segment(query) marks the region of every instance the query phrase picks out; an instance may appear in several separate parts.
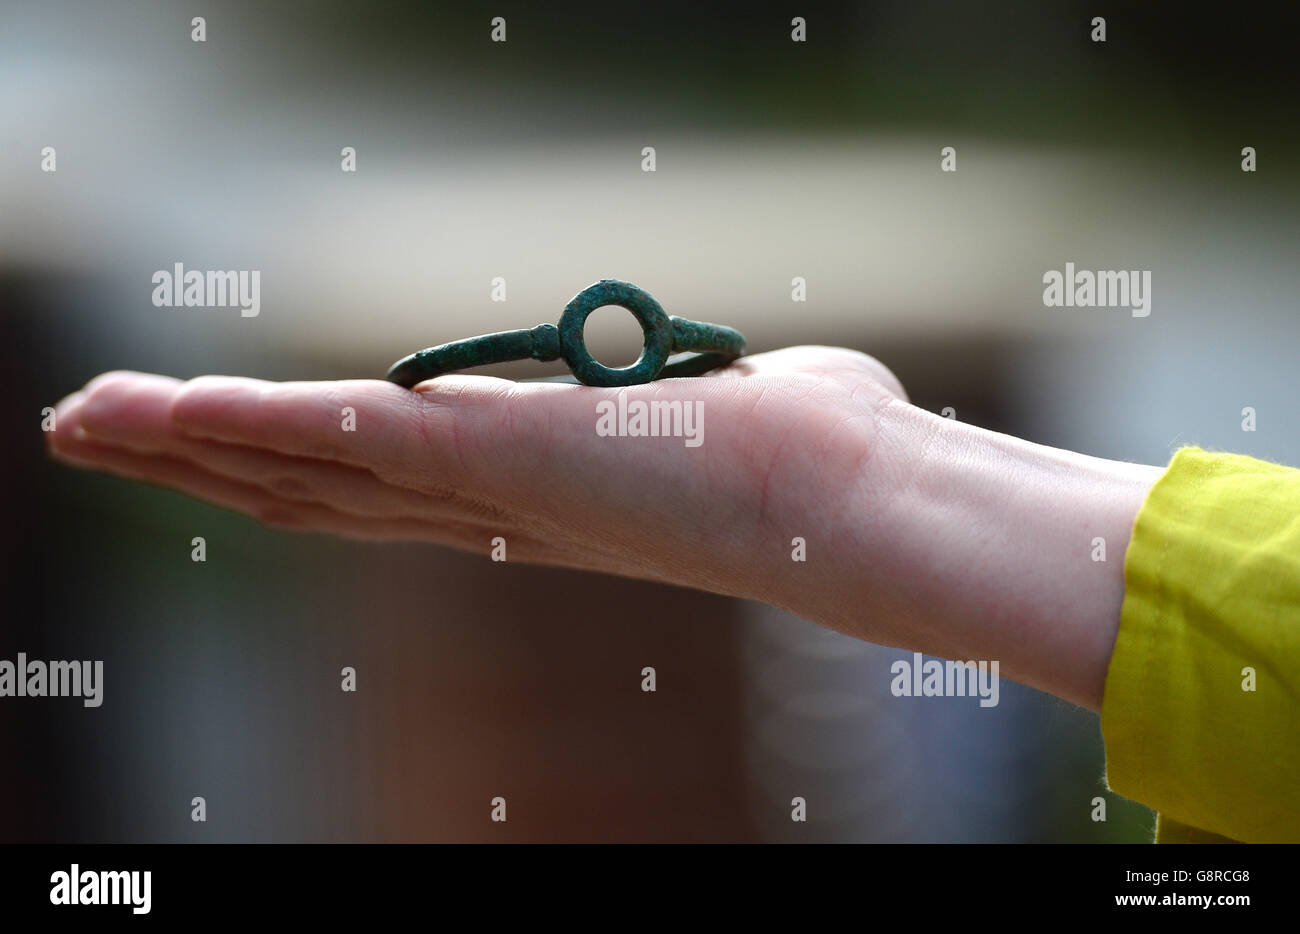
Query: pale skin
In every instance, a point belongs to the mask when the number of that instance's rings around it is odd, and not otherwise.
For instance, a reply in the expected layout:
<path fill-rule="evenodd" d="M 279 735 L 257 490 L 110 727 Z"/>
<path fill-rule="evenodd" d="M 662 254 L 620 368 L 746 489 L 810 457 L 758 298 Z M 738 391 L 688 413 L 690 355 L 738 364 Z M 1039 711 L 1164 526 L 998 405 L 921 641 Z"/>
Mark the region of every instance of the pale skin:
<path fill-rule="evenodd" d="M 1001 674 L 1099 711 L 1123 595 L 1123 558 L 1135 516 L 1161 469 L 1061 451 L 937 416 L 909 404 L 902 386 L 885 365 L 856 351 L 825 347 L 797 347 L 748 357 L 709 376 L 614 389 L 457 374 L 427 381 L 412 391 L 378 380 L 281 383 L 212 375 L 189 381 L 133 372 L 106 372 L 58 404 L 50 451 L 63 462 L 169 487 L 278 527 L 380 541 L 424 541 L 489 555 L 494 537 L 506 539 L 509 560 L 585 569 L 670 583 L 766 602 L 860 639 L 956 659 L 999 660 Z M 632 399 L 702 402 L 704 444 L 688 448 L 679 437 L 598 437 L 596 403 L 624 392 Z M 1093 539 L 1105 538 L 1108 561 L 1092 561 Z M 806 561 L 792 561 L 795 537 L 806 541 Z M 343 431 L 346 407 L 355 411 L 355 431 Z"/>

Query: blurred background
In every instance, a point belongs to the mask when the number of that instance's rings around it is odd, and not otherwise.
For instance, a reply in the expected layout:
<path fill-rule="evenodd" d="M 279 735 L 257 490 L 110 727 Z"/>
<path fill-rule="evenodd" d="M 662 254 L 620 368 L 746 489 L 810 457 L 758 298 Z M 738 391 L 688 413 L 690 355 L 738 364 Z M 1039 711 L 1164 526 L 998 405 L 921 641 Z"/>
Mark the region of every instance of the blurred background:
<path fill-rule="evenodd" d="M 889 664 L 907 653 L 854 641 L 767 607 L 662 586 L 488 561 L 426 545 L 377 546 L 281 533 L 173 493 L 55 466 L 45 457 L 39 412 L 105 369 L 306 379 L 376 376 L 410 350 L 487 331 L 554 322 L 572 295 L 599 277 L 625 278 L 650 290 L 671 314 L 736 325 L 756 352 L 799 342 L 855 346 L 889 363 L 919 405 L 977 424 L 1101 456 L 1163 465 L 1175 445 L 1192 442 L 1300 465 L 1300 414 L 1295 401 L 1299 230 L 1294 5 L 1234 5 L 1211 15 L 1145 4 L 900 2 L 791 5 L 443 3 L 0 3 L 0 308 L 4 312 L 5 588 L 0 658 L 104 659 L 105 705 L 91 710 L 72 700 L 0 699 L 0 841 L 1130 841 L 1148 839 L 1154 815 L 1105 792 L 1098 718 L 1053 698 L 1003 681 L 1001 703 L 891 697 Z M 180 262 L 188 268 L 261 270 L 261 312 L 153 307 L 151 274 Z M 1151 269 L 1153 311 L 1043 307 L 1043 273 L 1069 262 L 1081 269 Z M 603 363 L 630 364 L 641 345 L 632 317 L 612 308 L 592 316 L 587 339 Z M 339 691 L 341 667 L 357 668 L 358 693 Z M 564 370 L 531 364 L 498 372 L 523 377 Z M 508 798 L 508 822 L 488 820 L 496 795 Z M 789 820 L 793 796 L 807 799 L 807 823 Z M 207 563 L 190 561 L 191 538 L 207 539 Z M 658 691 L 640 691 L 642 667 L 657 668 Z M 207 799 L 207 823 L 190 821 L 192 797 Z M 941 148 L 955 148 L 957 172 L 940 172 Z M 1244 146 L 1257 149 L 1258 172 L 1240 170 Z M 1108 821 L 1092 821 L 1094 795 L 1108 799 Z M 792 17 L 806 19 L 807 42 L 791 42 Z M 791 302 L 792 278 L 806 278 L 807 302 Z M 1090 41 L 1095 15 L 1106 16 L 1106 42 Z M 506 42 L 490 41 L 493 16 L 506 19 Z M 206 42 L 191 41 L 193 16 L 206 18 Z M 356 149 L 356 172 L 340 171 L 343 147 Z M 43 148 L 55 148 L 57 171 L 41 171 Z M 507 301 L 491 301 L 493 278 L 506 280 Z"/>

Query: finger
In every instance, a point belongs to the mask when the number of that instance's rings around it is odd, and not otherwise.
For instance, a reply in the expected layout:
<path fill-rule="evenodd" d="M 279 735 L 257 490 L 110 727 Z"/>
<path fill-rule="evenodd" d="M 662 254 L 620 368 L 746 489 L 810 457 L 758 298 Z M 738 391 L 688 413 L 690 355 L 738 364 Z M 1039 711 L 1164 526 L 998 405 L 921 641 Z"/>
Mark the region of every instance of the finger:
<path fill-rule="evenodd" d="M 236 377 L 200 377 L 180 387 L 170 414 L 181 431 L 190 436 L 265 449 L 288 455 L 335 461 L 372 471 L 381 479 L 432 495 L 485 519 L 506 519 L 498 503 L 482 496 L 484 456 L 472 443 L 493 434 L 478 424 L 484 409 L 475 409 L 475 400 L 468 399 L 454 410 L 394 384 L 376 380 L 276 383 Z M 491 381 L 505 387 L 513 385 L 501 380 Z"/>
<path fill-rule="evenodd" d="M 510 525 L 443 519 L 432 521 L 365 518 L 347 515 L 320 504 L 290 502 L 261 487 L 211 473 L 189 461 L 118 448 L 87 433 L 81 421 L 88 397 L 102 385 L 124 378 L 145 375 L 116 373 L 91 382 L 89 391 L 76 392 L 60 402 L 56 410 L 57 430 L 46 433 L 52 454 L 66 463 L 174 489 L 219 506 L 245 513 L 272 527 L 293 530 L 326 532 L 359 539 L 385 541 L 419 540 L 481 554 L 495 548 L 499 536 L 507 542 L 511 561 L 647 576 L 642 570 L 625 568 L 602 548 L 589 542 L 576 542 L 567 536 L 551 534 L 538 535 Z"/>
<path fill-rule="evenodd" d="M 59 456 L 69 463 L 173 489 L 209 503 L 248 515 L 266 526 L 281 530 L 321 532 L 367 541 L 425 541 L 473 548 L 485 540 L 481 530 L 475 529 L 469 536 L 459 524 L 449 523 L 432 524 L 422 520 L 361 517 L 340 512 L 322 504 L 287 500 L 262 488 L 211 473 L 189 462 L 165 456 L 144 455 L 108 446 L 85 438 L 69 442 L 60 449 Z"/>
<path fill-rule="evenodd" d="M 187 460 L 217 474 L 262 487 L 291 501 L 323 503 L 341 512 L 364 517 L 469 521 L 476 517 L 458 505 L 383 482 L 370 471 L 335 462 L 280 454 L 269 450 L 195 438 L 181 433 L 171 418 L 171 410 L 182 381 L 148 374 L 116 373 L 101 376 L 88 385 L 79 415 L 80 425 L 94 441 L 140 453 L 164 454 Z"/>
<path fill-rule="evenodd" d="M 271 382 L 240 377 L 206 376 L 191 380 L 179 389 L 170 414 L 179 429 L 188 435 L 273 450 L 285 454 L 350 463 L 359 466 L 381 466 L 395 473 L 408 474 L 427 462 L 442 437 L 424 409 L 421 397 L 391 383 L 375 380 L 355 380 L 331 382 Z"/>
<path fill-rule="evenodd" d="M 262 488 L 208 472 L 193 463 L 172 457 L 143 454 L 97 442 L 79 424 L 87 394 L 76 394 L 60 404 L 57 430 L 51 440 L 52 452 L 65 462 L 177 490 L 215 505 L 245 513 L 270 527 L 287 530 L 327 532 L 352 538 L 375 541 L 426 541 L 479 550 L 490 537 L 482 527 L 455 522 L 432 523 L 416 519 L 377 519 L 348 515 L 321 504 L 289 501 Z"/>
<path fill-rule="evenodd" d="M 739 358 L 730 365 L 715 372 L 718 376 L 745 376 L 800 372 L 819 374 L 836 374 L 850 381 L 858 381 L 865 376 L 877 382 L 902 401 L 908 401 L 908 396 L 901 382 L 886 365 L 870 355 L 849 348 L 817 345 L 800 345 Z"/>

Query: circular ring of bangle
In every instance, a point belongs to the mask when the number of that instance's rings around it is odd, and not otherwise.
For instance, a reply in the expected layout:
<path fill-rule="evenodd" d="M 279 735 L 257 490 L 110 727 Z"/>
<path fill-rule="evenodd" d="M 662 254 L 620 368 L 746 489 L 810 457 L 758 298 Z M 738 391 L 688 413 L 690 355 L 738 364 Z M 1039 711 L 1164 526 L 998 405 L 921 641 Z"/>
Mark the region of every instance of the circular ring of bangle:
<path fill-rule="evenodd" d="M 499 332 L 447 343 L 416 352 L 394 363 L 385 378 L 409 389 L 427 379 L 468 368 L 526 359 L 548 361 L 563 358 L 578 381 L 589 386 L 622 386 L 640 384 L 657 379 L 699 375 L 730 362 L 745 353 L 745 338 L 733 328 L 668 315 L 650 294 L 630 283 L 606 278 L 579 292 L 565 308 L 557 325 L 541 324 L 534 328 Z M 625 368 L 609 368 L 596 361 L 585 346 L 584 329 L 588 316 L 597 309 L 609 305 L 621 306 L 633 314 L 643 330 L 643 349 L 636 362 Z M 671 353 L 690 353 L 686 358 L 669 362 Z"/>

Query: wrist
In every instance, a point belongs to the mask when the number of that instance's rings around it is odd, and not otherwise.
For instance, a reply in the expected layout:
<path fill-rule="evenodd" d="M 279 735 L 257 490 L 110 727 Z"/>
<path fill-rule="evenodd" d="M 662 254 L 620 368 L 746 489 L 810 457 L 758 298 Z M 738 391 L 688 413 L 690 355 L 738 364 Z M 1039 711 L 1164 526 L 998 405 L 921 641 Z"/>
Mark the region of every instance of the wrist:
<path fill-rule="evenodd" d="M 829 625 L 873 641 L 959 660 L 998 661 L 1001 674 L 1099 711 L 1124 593 L 1123 561 L 1134 519 L 1160 468 L 1110 461 L 1048 447 L 936 416 L 900 401 L 883 406 L 876 418 L 879 451 L 850 535 L 852 550 L 862 558 L 854 578 L 862 586 L 835 607 Z"/>

